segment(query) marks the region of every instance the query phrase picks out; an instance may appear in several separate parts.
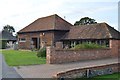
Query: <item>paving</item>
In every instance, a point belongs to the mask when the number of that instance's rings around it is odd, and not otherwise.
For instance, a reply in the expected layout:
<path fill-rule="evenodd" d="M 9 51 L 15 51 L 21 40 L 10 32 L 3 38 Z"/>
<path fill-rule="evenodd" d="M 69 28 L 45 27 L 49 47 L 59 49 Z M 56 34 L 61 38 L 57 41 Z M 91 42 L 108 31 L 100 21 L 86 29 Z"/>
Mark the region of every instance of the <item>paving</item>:
<path fill-rule="evenodd" d="M 7 65 L 5 61 L 4 57 L 0 52 L 0 79 L 3 78 L 21 78 L 22 80 L 22 77 L 18 74 L 14 68 Z"/>
<path fill-rule="evenodd" d="M 48 64 L 38 65 L 28 66 L 24 66 L 14 67 L 14 68 L 22 77 L 23 78 L 52 78 L 52 76 L 53 76 L 57 73 L 63 71 L 69 70 L 77 68 L 83 68 L 87 67 L 98 66 L 107 64 L 118 63 L 118 59 L 116 58 L 111 58 L 113 59 L 108 59 L 94 60 L 85 61 L 75 62 L 63 64 Z"/>

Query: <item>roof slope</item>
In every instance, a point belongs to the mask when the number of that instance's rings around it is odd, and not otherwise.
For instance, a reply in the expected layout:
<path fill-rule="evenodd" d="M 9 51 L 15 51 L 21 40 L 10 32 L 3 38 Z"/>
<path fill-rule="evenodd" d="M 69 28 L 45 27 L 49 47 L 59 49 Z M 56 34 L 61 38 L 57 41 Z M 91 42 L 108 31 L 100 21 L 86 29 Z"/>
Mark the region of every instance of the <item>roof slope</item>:
<path fill-rule="evenodd" d="M 97 24 L 83 25 L 77 26 L 73 26 L 67 34 L 66 32 L 66 35 L 62 38 L 63 40 L 68 39 L 107 39 L 105 38 L 109 39 L 107 38 L 111 39 L 110 38 L 116 39 L 120 39 L 120 32 L 119 32 L 113 28 L 108 25 L 109 24 L 103 23 L 97 23 Z"/>
<path fill-rule="evenodd" d="M 12 41 L 10 40 L 15 41 L 18 39 L 10 33 L 6 31 L 1 31 L 0 34 L 0 40 L 9 40 Z"/>
<path fill-rule="evenodd" d="M 43 31 L 46 30 L 68 30 L 71 28 L 69 27 L 73 25 L 71 24 L 60 17 L 56 14 L 53 15 L 49 16 L 40 18 L 36 20 L 32 23 L 27 26 L 19 31 L 18 33 L 27 32 Z"/>

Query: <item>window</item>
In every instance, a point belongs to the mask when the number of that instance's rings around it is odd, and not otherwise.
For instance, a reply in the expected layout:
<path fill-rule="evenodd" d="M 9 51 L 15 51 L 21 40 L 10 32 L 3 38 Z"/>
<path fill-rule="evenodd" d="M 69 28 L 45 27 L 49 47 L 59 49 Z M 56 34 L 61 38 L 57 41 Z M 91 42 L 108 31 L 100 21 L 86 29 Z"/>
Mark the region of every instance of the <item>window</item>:
<path fill-rule="evenodd" d="M 109 40 L 106 40 L 106 47 L 109 47 Z"/>
<path fill-rule="evenodd" d="M 26 39 L 24 38 L 19 38 L 19 42 L 26 42 Z"/>

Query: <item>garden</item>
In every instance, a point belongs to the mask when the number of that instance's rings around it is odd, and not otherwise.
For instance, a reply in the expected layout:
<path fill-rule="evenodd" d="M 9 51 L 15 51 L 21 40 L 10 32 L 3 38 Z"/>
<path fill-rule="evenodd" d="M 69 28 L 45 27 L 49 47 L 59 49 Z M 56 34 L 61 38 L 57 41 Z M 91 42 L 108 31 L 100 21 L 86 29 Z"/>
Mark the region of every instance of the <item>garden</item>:
<path fill-rule="evenodd" d="M 32 65 L 45 64 L 46 62 L 46 58 L 44 57 L 37 57 L 37 52 L 36 51 L 24 50 L 2 50 L 2 54 L 4 55 L 6 63 L 10 66 L 19 66 L 28 65 Z"/>

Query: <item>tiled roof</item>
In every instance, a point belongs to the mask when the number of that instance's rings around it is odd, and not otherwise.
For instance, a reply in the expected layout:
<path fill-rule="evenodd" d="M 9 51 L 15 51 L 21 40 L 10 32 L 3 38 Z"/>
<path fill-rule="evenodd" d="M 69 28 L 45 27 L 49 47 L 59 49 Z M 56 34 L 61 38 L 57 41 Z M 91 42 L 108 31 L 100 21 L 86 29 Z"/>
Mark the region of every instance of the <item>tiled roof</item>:
<path fill-rule="evenodd" d="M 69 30 L 70 26 L 72 26 L 72 24 L 71 24 L 60 17 L 56 14 L 49 16 L 40 18 L 36 20 L 32 23 L 27 26 L 19 31 L 18 33 L 27 32 L 43 31 L 46 30 Z"/>
<path fill-rule="evenodd" d="M 83 25 L 77 26 L 73 26 L 68 33 L 66 33 L 64 37 L 61 39 L 65 40 L 68 39 L 66 40 L 71 39 L 109 39 L 107 38 L 111 39 L 109 38 L 114 39 L 120 39 L 120 32 L 119 32 L 113 28 L 108 25 L 109 24 L 103 23 L 97 23 L 97 24 Z"/>
<path fill-rule="evenodd" d="M 114 39 L 120 39 L 120 32 L 119 32 L 107 24 L 105 23 L 99 23 L 95 24 L 85 25 L 74 26 L 65 20 L 60 17 L 56 14 L 49 16 L 40 18 L 36 20 L 32 23 L 27 26 L 19 31 L 18 33 L 31 32 L 43 31 L 52 30 L 69 30 L 69 32 L 67 32 L 64 36 L 63 34 L 62 40 L 71 39 L 109 39 L 107 38 L 111 39 L 109 38 Z"/>
<path fill-rule="evenodd" d="M 6 31 L 1 31 L 0 34 L 0 40 L 9 40 L 16 41 L 18 39 L 10 33 Z"/>

